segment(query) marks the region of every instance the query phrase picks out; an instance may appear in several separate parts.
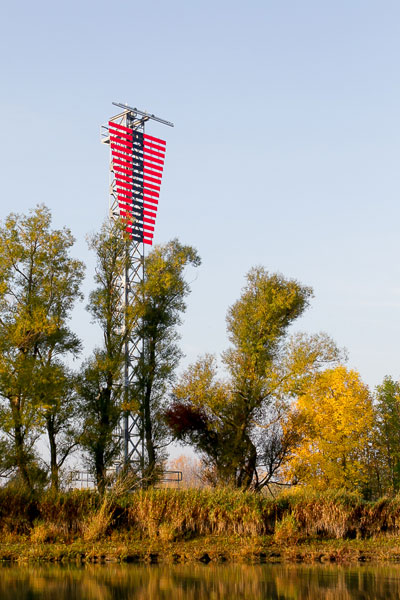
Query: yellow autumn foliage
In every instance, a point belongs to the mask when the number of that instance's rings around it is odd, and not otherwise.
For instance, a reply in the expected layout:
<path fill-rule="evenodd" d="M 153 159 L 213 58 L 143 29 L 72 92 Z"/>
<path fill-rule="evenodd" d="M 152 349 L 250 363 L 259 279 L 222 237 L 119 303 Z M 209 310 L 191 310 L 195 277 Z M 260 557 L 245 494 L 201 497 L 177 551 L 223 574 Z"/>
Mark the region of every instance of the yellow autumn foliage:
<path fill-rule="evenodd" d="M 370 432 L 373 426 L 374 416 L 371 396 L 367 386 L 362 382 L 359 373 L 341 366 L 318 373 L 299 396 L 293 408 L 292 417 L 284 427 L 298 427 L 300 434 L 300 441 L 293 451 L 285 469 L 285 476 L 288 481 L 295 481 L 311 485 L 317 489 L 340 488 L 355 490 L 361 487 L 367 476 L 366 456 Z"/>

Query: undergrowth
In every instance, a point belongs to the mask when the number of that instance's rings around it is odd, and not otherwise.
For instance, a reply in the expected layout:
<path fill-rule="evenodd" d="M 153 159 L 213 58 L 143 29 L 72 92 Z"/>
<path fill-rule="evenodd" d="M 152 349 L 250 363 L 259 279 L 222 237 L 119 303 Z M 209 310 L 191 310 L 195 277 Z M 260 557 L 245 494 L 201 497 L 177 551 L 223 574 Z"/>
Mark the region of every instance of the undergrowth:
<path fill-rule="evenodd" d="M 153 540 L 164 542 L 183 541 L 206 536 L 231 536 L 251 539 L 262 536 L 272 536 L 276 543 L 295 545 L 301 539 L 370 539 L 381 535 L 396 536 L 400 535 L 400 497 L 384 498 L 374 502 L 368 502 L 355 495 L 339 491 L 317 493 L 301 488 L 280 495 L 275 500 L 257 494 L 224 488 L 210 489 L 151 489 L 119 494 L 111 492 L 101 498 L 95 491 L 48 492 L 39 496 L 26 492 L 21 488 L 9 486 L 0 488 L 0 531 L 3 540 L 18 539 L 24 536 L 35 543 L 71 542 L 81 539 L 87 542 L 110 538 Z"/>

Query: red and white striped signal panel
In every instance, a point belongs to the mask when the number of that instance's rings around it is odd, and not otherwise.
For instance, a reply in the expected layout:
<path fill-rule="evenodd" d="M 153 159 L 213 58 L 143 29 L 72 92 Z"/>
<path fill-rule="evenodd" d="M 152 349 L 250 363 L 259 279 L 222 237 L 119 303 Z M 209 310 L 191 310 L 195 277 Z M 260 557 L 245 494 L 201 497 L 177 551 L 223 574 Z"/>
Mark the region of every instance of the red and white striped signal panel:
<path fill-rule="evenodd" d="M 150 245 L 152 244 L 166 148 L 166 142 L 157 138 L 132 129 L 109 120 L 109 130 L 112 159 L 112 166 L 114 173 L 120 214 L 126 224 L 126 230 L 133 240 Z"/>

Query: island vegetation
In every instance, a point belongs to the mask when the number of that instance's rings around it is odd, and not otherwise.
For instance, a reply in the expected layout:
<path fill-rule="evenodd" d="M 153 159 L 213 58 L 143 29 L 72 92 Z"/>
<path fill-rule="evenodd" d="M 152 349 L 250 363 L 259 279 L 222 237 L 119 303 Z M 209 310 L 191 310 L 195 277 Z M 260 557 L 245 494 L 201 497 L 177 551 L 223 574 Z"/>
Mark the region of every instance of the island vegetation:
<path fill-rule="evenodd" d="M 139 283 L 128 307 L 121 310 L 118 280 L 131 261 L 127 246 L 130 242 L 120 223 L 108 223 L 88 242 L 97 259 L 94 287 L 88 299 L 88 317 L 101 333 L 101 345 L 87 349 L 73 328 L 71 318 L 76 301 L 81 299 L 85 264 L 73 256 L 74 239 L 69 229 L 52 229 L 50 210 L 40 205 L 26 215 L 11 214 L 0 226 L 0 475 L 0 555 L 1 559 L 104 560 L 347 560 L 398 559 L 400 516 L 400 384 L 388 376 L 375 390 L 370 390 L 357 371 L 346 366 L 347 355 L 325 332 L 299 332 L 297 322 L 309 307 L 313 294 L 311 287 L 257 265 L 248 271 L 240 297 L 228 308 L 226 321 L 229 346 L 219 359 L 211 353 L 200 357 L 179 376 L 177 370 L 180 358 L 179 329 L 190 292 L 187 271 L 201 266 L 197 250 L 176 240 L 154 247 L 146 258 L 144 280 Z M 144 444 L 144 463 L 115 466 L 121 453 L 120 440 L 114 433 L 126 410 L 139 414 Z M 162 477 L 168 466 L 168 444 L 176 440 L 197 451 L 192 472 L 177 489 L 167 489 Z M 145 343 L 134 363 L 131 385 L 122 385 L 125 345 L 134 330 Z M 67 466 L 72 456 L 77 456 L 93 478 L 93 489 L 73 490 Z M 39 450 L 45 439 L 49 448 L 48 459 Z M 87 357 L 75 369 L 70 365 L 83 354 Z"/>

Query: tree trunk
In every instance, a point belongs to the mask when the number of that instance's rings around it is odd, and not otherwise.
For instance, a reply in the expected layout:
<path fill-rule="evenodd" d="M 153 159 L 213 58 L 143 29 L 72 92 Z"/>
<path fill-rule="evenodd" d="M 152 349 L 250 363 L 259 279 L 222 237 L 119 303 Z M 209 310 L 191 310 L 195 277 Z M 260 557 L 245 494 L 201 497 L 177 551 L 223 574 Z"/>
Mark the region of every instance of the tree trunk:
<path fill-rule="evenodd" d="M 21 423 L 20 404 L 19 397 L 14 400 L 11 400 L 11 405 L 14 424 L 14 439 L 16 459 L 16 463 L 21 477 L 24 484 L 30 489 L 32 488 L 32 484 L 30 478 L 27 466 L 28 460 L 24 445 L 24 439 L 23 428 Z"/>
<path fill-rule="evenodd" d="M 151 408 L 151 397 L 154 378 L 156 356 L 155 353 L 155 343 L 152 339 L 150 342 L 149 355 L 149 365 L 148 376 L 145 383 L 145 391 L 143 403 L 143 420 L 144 434 L 147 458 L 147 463 L 144 474 L 144 487 L 154 484 L 156 479 L 156 454 L 154 445 L 152 421 Z"/>
<path fill-rule="evenodd" d="M 245 437 L 246 447 L 246 454 L 244 458 L 244 463 L 241 467 L 237 481 L 237 486 L 245 489 L 249 489 L 252 484 L 256 468 L 257 454 L 256 448 L 250 439 L 247 434 Z"/>
<path fill-rule="evenodd" d="M 50 461 L 51 483 L 51 489 L 58 491 L 59 487 L 59 470 L 57 460 L 57 448 L 54 428 L 54 424 L 50 415 L 46 420 L 46 426 L 48 434 L 49 443 L 50 451 Z"/>
<path fill-rule="evenodd" d="M 106 472 L 104 460 L 104 453 L 101 448 L 97 448 L 95 454 L 95 474 L 97 487 L 100 494 L 102 495 L 105 493 L 106 485 L 105 481 L 106 477 Z"/>

